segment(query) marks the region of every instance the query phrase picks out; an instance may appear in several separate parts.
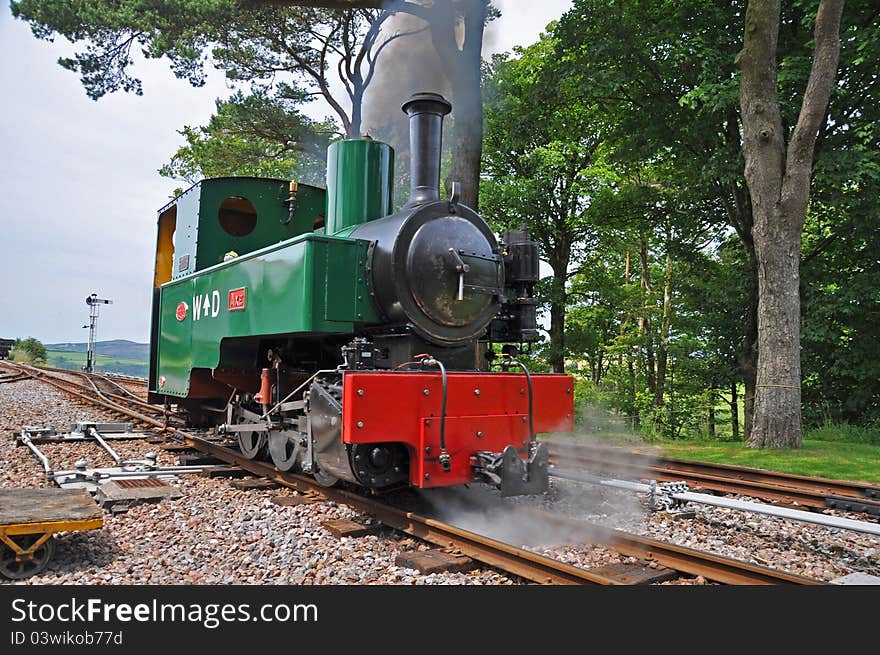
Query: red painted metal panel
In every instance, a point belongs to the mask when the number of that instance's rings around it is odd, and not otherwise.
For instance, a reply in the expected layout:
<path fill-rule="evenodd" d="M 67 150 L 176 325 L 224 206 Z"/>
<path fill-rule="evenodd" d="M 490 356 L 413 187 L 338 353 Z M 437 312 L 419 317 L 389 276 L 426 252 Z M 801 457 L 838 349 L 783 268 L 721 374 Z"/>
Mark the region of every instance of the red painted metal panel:
<path fill-rule="evenodd" d="M 457 485 L 474 481 L 471 456 L 477 451 L 501 452 L 508 445 L 512 444 L 518 449 L 525 449 L 529 440 L 529 431 L 527 415 L 502 415 L 455 417 L 447 417 L 445 431 L 447 450 L 451 457 L 451 468 L 448 473 L 443 471 L 437 459 L 440 453 L 440 418 L 422 419 L 418 452 L 422 456 L 411 458 L 410 469 L 410 483 L 419 487 L 431 487 Z"/>
<path fill-rule="evenodd" d="M 443 472 L 436 460 L 440 452 L 440 423 L 442 392 L 442 381 L 440 372 L 352 372 L 345 374 L 343 388 L 343 442 L 353 443 L 401 442 L 409 447 L 411 458 L 411 483 L 418 487 L 454 485 L 473 481 L 470 457 L 476 451 L 500 452 L 510 443 L 521 449 L 529 440 L 528 411 L 528 389 L 525 375 L 509 373 L 449 373 L 448 378 L 446 433 L 447 450 L 453 459 L 450 473 Z M 538 374 L 532 376 L 534 396 L 534 420 L 536 433 L 573 430 L 573 379 L 568 375 Z"/>
<path fill-rule="evenodd" d="M 246 307 L 247 289 L 244 287 L 233 289 L 228 291 L 228 311 L 243 311 Z"/>

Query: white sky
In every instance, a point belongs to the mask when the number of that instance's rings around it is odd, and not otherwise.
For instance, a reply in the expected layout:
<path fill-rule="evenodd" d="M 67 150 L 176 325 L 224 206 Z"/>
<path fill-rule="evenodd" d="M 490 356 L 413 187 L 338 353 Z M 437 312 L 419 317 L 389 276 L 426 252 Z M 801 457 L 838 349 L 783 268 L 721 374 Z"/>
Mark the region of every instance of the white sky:
<path fill-rule="evenodd" d="M 156 213 L 179 183 L 160 177 L 157 172 L 183 142 L 177 131 L 185 125 L 204 125 L 214 110 L 215 98 L 229 94 L 221 72 L 212 72 L 205 87 L 193 88 L 185 81 L 176 79 L 165 61 L 138 61 L 133 73 L 143 81 L 144 96 L 116 92 L 96 102 L 87 98 L 77 75 L 59 67 L 56 60 L 74 50 L 60 38 L 53 44 L 35 39 L 25 23 L 13 19 L 6 2 L 0 12 L 0 192 L 0 338 L 35 337 L 46 343 L 86 341 L 88 311 L 83 299 L 92 292 L 114 300 L 114 305 L 102 308 L 97 339 L 148 340 Z M 495 0 L 504 16 L 490 25 L 487 42 L 496 53 L 534 42 L 548 23 L 559 18 L 571 5 L 571 0 Z M 315 103 L 309 114 L 327 115 L 331 112 Z"/>

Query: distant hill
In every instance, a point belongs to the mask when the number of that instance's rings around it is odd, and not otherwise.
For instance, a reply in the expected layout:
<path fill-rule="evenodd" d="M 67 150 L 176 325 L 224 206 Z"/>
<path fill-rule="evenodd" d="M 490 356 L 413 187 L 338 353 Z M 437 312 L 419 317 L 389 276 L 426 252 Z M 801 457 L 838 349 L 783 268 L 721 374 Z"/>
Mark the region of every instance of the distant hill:
<path fill-rule="evenodd" d="M 143 377 L 148 375 L 149 345 L 125 340 L 98 341 L 95 345 L 96 356 L 94 362 L 95 370 L 101 372 L 111 372 Z M 85 365 L 87 348 L 87 343 L 58 343 L 54 344 L 45 344 L 47 351 L 47 363 L 51 366 L 64 369 L 79 370 Z"/>
<path fill-rule="evenodd" d="M 132 342 L 127 340 L 96 341 L 95 348 L 96 354 L 114 358 L 149 361 L 149 344 Z M 45 344 L 47 350 L 62 352 L 87 352 L 87 343 L 59 343 L 55 344 Z"/>

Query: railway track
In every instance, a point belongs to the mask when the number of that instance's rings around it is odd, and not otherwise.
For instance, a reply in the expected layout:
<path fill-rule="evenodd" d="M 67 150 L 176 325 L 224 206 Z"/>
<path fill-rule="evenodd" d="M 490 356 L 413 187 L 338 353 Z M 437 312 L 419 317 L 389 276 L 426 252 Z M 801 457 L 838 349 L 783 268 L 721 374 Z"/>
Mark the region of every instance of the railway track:
<path fill-rule="evenodd" d="M 101 406 L 121 416 L 134 418 L 144 424 L 165 429 L 172 429 L 173 418 L 163 407 L 149 404 L 129 392 L 128 395 L 121 395 L 117 393 L 100 389 L 99 384 L 110 384 L 110 382 L 99 376 L 73 371 L 55 371 L 24 365 L 18 365 L 19 370 L 28 376 L 50 385 L 88 404 L 95 406 Z M 81 382 L 70 381 L 69 377 L 79 378 Z"/>
<path fill-rule="evenodd" d="M 29 376 L 46 383 L 90 405 L 100 406 L 140 422 L 171 433 L 173 438 L 198 451 L 290 488 L 346 505 L 371 516 L 385 525 L 438 546 L 454 550 L 480 562 L 539 584 L 581 584 L 614 585 L 624 583 L 619 578 L 580 568 L 449 524 L 342 488 L 324 488 L 309 477 L 281 472 L 269 463 L 247 459 L 237 451 L 211 438 L 169 426 L 168 417 L 161 408 L 102 390 L 90 376 L 69 372 L 65 374 L 82 377 L 80 383 L 40 369 L 22 368 Z M 595 525 L 543 513 L 543 519 L 567 523 L 569 528 L 578 527 L 590 536 L 590 542 L 609 547 L 624 555 L 652 561 L 686 575 L 701 575 L 709 580 L 723 584 L 773 585 L 782 584 L 822 584 L 816 580 L 765 567 Z"/>
<path fill-rule="evenodd" d="M 550 441 L 549 446 L 551 462 L 566 467 L 587 468 L 599 473 L 608 473 L 617 477 L 642 478 L 648 477 L 660 481 L 685 481 L 690 486 L 715 492 L 745 495 L 777 503 L 796 505 L 818 510 L 829 508 L 880 515 L 880 486 L 863 483 L 810 477 L 751 468 L 703 462 L 685 461 L 636 452 L 617 447 Z"/>

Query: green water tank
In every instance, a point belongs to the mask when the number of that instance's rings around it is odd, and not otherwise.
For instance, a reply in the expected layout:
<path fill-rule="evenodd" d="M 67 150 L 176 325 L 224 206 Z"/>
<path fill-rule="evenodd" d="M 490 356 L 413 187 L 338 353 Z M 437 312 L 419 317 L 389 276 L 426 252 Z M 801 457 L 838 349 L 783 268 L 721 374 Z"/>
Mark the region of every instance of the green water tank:
<path fill-rule="evenodd" d="M 337 141 L 329 146 L 327 161 L 327 209 L 324 233 L 332 235 L 344 230 L 390 214 L 392 210 L 394 151 L 388 144 L 366 138 Z"/>

